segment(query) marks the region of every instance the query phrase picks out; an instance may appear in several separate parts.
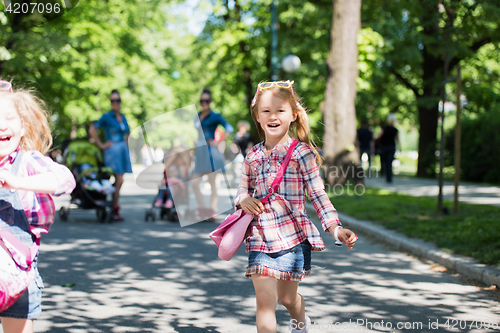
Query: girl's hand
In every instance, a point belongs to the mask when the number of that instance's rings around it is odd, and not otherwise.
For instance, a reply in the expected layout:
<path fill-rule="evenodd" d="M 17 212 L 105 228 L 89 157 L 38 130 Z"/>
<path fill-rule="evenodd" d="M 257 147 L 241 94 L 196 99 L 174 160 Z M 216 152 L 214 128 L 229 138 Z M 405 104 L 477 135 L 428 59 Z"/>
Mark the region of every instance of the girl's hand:
<path fill-rule="evenodd" d="M 348 229 L 340 228 L 338 231 L 338 236 L 339 240 L 346 244 L 346 246 L 350 249 L 352 249 L 356 242 L 358 238 L 355 233 Z"/>
<path fill-rule="evenodd" d="M 242 209 L 247 213 L 252 214 L 256 214 L 256 215 L 260 213 L 264 210 L 264 207 L 261 201 L 251 197 L 246 197 L 239 203 Z"/>
<path fill-rule="evenodd" d="M 21 177 L 16 176 L 11 173 L 11 172 L 4 170 L 0 172 L 0 188 L 7 189 L 18 189 L 21 185 L 22 180 Z"/>
<path fill-rule="evenodd" d="M 355 243 L 358 238 L 355 234 L 355 233 L 348 229 L 340 228 L 339 228 L 337 232 L 338 239 L 342 242 L 346 244 L 346 246 L 350 249 L 352 249 L 355 244 Z M 330 227 L 328 230 L 332 235 L 334 238 L 334 231 L 336 227 L 335 225 L 334 227 Z"/>

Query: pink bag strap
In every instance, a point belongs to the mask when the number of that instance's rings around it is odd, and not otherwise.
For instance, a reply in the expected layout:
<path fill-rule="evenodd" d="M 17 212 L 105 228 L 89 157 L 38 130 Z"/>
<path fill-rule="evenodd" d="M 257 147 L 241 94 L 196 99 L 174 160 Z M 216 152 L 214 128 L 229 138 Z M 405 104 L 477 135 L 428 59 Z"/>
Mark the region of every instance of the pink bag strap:
<path fill-rule="evenodd" d="M 31 264 L 34 260 L 39 251 L 40 243 L 41 238 L 40 237 L 41 235 L 37 237 L 35 233 L 31 233 L 33 234 L 35 238 L 31 247 L 30 246 L 31 255 L 31 259 L 30 257 L 31 262 Z M 36 227 L 30 226 L 30 230 L 32 231 Z"/>
<path fill-rule="evenodd" d="M 265 202 L 269 197 L 277 191 L 280 184 L 283 178 L 287 168 L 292 156 L 294 150 L 299 141 L 297 140 L 293 140 L 288 150 L 284 160 L 279 170 L 268 191 L 269 192 L 267 196 L 262 199 L 261 202 Z"/>

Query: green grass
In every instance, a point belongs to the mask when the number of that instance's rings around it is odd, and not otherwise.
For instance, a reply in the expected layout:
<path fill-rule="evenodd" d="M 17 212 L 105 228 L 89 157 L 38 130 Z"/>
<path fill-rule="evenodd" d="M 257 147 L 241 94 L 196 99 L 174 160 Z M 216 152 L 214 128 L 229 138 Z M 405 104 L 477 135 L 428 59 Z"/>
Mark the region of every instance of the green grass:
<path fill-rule="evenodd" d="M 453 202 L 445 201 L 444 205 L 450 208 L 450 215 L 444 215 L 437 212 L 437 198 L 415 197 L 380 189 L 366 188 L 364 195 L 354 195 L 353 191 L 344 191 L 344 195 L 331 195 L 332 202 L 338 211 L 362 220 L 368 220 L 388 228 L 405 234 L 410 237 L 419 238 L 432 242 L 447 252 L 465 255 L 476 258 L 482 263 L 500 266 L 500 208 L 491 206 L 460 203 L 458 213 L 453 213 Z"/>

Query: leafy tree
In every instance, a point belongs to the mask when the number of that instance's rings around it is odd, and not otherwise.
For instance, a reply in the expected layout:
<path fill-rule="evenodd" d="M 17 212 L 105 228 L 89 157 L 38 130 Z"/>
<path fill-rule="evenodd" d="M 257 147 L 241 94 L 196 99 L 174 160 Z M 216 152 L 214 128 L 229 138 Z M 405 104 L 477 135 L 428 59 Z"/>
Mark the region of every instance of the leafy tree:
<path fill-rule="evenodd" d="M 500 138 L 497 134 L 500 126 L 500 107 L 479 117 L 471 115 L 466 115 L 462 121 L 462 133 L 466 134 L 466 139 L 462 140 L 461 147 L 461 177 L 465 180 L 479 182 L 500 183 L 500 175 L 498 171 L 498 166 L 500 163 L 500 156 L 498 153 L 498 148 L 500 144 Z M 453 129 L 447 133 L 446 140 L 446 152 L 445 157 L 447 166 L 453 166 L 454 158 L 454 140 L 455 130 Z"/>
<path fill-rule="evenodd" d="M 114 88 L 120 89 L 123 100 L 123 112 L 129 117 L 132 128 L 162 113 L 193 103 L 193 81 L 189 59 L 192 36 L 173 31 L 164 23 L 176 20 L 169 13 L 169 2 L 158 0 L 121 2 L 113 0 L 107 2 L 91 1 L 81 3 L 63 16 L 38 27 L 18 32 L 12 30 L 4 15 L 0 11 L 0 76 L 13 79 L 16 85 L 33 86 L 49 104 L 54 113 L 55 127 L 54 134 L 63 138 L 85 136 L 89 121 L 97 120 L 102 112 L 109 109 L 109 91 Z M 183 80 L 172 75 L 176 70 Z"/>
<path fill-rule="evenodd" d="M 362 21 L 384 37 L 386 45 L 391 45 L 384 52 L 385 61 L 380 68 L 387 74 L 383 75 L 384 81 L 391 83 L 395 78 L 413 94 L 419 122 L 419 147 L 418 176 L 433 176 L 435 172 L 435 156 L 439 111 L 440 91 L 442 87 L 446 48 L 447 44 L 450 56 L 449 71 L 460 61 L 474 59 L 481 48 L 491 43 L 498 44 L 499 36 L 500 2 L 492 0 L 464 1 L 440 0 L 421 0 L 417 1 L 403 0 L 390 1 L 378 0 L 363 3 L 363 16 Z M 392 85 L 382 85 L 388 88 Z"/>

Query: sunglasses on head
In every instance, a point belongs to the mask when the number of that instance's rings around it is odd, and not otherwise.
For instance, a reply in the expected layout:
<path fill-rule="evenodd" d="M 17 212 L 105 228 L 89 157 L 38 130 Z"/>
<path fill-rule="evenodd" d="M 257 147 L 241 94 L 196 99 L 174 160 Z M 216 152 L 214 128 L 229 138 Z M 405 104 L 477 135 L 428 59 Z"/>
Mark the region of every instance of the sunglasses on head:
<path fill-rule="evenodd" d="M 259 83 L 258 87 L 263 90 L 272 88 L 274 86 L 278 86 L 276 87 L 290 89 L 292 86 L 294 82 L 295 81 L 290 81 L 286 80 L 288 81 L 281 81 L 267 82 L 263 82 Z"/>
<path fill-rule="evenodd" d="M 13 92 L 12 83 L 8 81 L 0 80 L 0 91 L 8 91 Z"/>
<path fill-rule="evenodd" d="M 120 103 L 121 101 L 121 99 L 111 99 L 110 102 L 113 103 Z"/>
<path fill-rule="evenodd" d="M 254 107 L 257 101 L 257 98 L 260 92 L 271 88 L 275 86 L 279 88 L 289 89 L 294 97 L 295 97 L 292 85 L 293 85 L 294 81 L 286 80 L 288 81 L 278 81 L 266 82 L 262 82 L 258 84 L 258 88 L 254 97 L 251 104 L 251 107 Z"/>
<path fill-rule="evenodd" d="M 200 104 L 206 103 L 207 104 L 211 102 L 211 100 L 209 99 L 200 99 Z"/>

